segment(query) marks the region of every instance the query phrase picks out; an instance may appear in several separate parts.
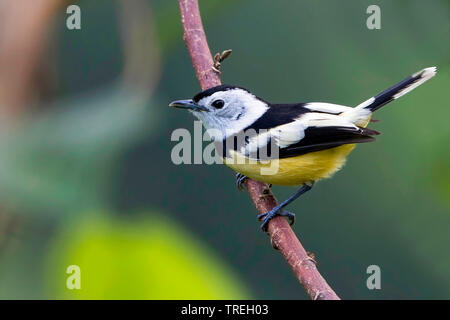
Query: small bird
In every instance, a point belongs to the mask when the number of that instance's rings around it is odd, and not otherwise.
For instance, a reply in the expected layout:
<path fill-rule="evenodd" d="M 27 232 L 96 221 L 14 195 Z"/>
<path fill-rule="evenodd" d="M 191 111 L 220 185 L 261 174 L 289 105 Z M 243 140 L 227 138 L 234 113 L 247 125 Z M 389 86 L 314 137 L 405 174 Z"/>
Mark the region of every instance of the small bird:
<path fill-rule="evenodd" d="M 379 132 L 366 128 L 371 119 L 372 113 L 388 103 L 404 95 L 436 75 L 436 67 L 429 67 L 417 72 L 386 90 L 354 107 L 321 102 L 278 104 L 270 103 L 258 97 L 245 88 L 232 85 L 220 85 L 203 91 L 195 95 L 193 99 L 172 101 L 168 106 L 186 109 L 201 121 L 216 144 L 216 149 L 221 155 L 225 164 L 237 172 L 237 185 L 240 190 L 245 179 L 249 178 L 270 184 L 278 185 L 301 186 L 295 193 L 270 211 L 259 215 L 257 219 L 262 219 L 261 228 L 266 232 L 268 223 L 272 218 L 278 215 L 287 217 L 293 224 L 295 215 L 283 209 L 288 205 L 311 188 L 316 181 L 330 177 L 344 166 L 347 157 L 357 144 L 374 141 Z"/>

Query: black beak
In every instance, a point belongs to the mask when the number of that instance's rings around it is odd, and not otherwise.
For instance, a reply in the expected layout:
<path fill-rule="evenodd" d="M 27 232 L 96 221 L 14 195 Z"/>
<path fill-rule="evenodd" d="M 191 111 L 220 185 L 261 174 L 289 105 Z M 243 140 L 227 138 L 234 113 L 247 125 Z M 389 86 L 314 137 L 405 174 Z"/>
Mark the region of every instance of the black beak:
<path fill-rule="evenodd" d="M 174 107 L 191 110 L 194 111 L 209 111 L 208 109 L 195 103 L 192 99 L 188 99 L 190 100 L 180 100 L 174 101 L 169 104 L 169 107 Z"/>

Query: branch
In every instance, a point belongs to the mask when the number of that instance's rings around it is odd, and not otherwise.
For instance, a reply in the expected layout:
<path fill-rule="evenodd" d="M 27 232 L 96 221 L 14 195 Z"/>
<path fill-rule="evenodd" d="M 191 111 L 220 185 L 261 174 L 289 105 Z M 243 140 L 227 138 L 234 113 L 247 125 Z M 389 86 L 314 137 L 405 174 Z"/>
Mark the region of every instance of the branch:
<path fill-rule="evenodd" d="M 10 117 L 20 115 L 31 101 L 38 84 L 42 83 L 42 79 L 38 79 L 38 72 L 47 46 L 53 19 L 59 9 L 64 3 L 59 0 L 33 0 L 32 9 L 27 1 L 6 0 L 0 2 L 0 28 L 2 32 L 0 36 L 0 112 L 2 117 L 6 116 Z"/>
<path fill-rule="evenodd" d="M 294 272 L 297 278 L 304 287 L 308 295 L 315 300 L 339 300 L 339 298 L 318 271 L 314 259 L 308 255 L 288 223 L 284 218 L 278 216 L 271 220 L 268 225 L 268 230 L 273 247 L 280 251 Z M 202 90 L 222 84 L 218 73 L 212 69 L 213 61 L 206 38 L 202 23 L 197 0 L 179 0 L 181 14 L 181 18 L 184 31 L 184 40 L 186 44 L 199 82 Z M 273 195 L 268 185 L 248 178 L 245 183 L 250 196 L 259 213 L 264 213 L 271 210 L 277 205 L 277 201 Z"/>

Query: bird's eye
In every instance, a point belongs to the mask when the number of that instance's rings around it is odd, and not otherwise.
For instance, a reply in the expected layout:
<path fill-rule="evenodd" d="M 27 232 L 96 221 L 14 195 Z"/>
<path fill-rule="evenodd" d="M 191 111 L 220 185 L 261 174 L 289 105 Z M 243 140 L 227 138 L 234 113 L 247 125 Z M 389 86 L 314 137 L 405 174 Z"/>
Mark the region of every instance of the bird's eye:
<path fill-rule="evenodd" d="M 219 109 L 223 108 L 223 107 L 225 103 L 224 101 L 219 99 L 220 100 L 216 100 L 211 103 L 211 104 L 214 108 Z"/>

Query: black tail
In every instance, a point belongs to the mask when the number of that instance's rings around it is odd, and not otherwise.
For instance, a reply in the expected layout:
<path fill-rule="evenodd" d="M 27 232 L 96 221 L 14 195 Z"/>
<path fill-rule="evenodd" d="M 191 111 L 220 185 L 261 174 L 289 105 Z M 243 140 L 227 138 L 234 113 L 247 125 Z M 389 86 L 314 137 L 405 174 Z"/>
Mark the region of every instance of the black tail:
<path fill-rule="evenodd" d="M 414 89 L 428 80 L 433 77 L 436 73 L 436 67 L 430 67 L 422 70 L 412 75 L 388 89 L 358 105 L 357 108 L 361 108 L 368 109 L 372 112 L 377 110 L 386 104 L 400 97 Z"/>

